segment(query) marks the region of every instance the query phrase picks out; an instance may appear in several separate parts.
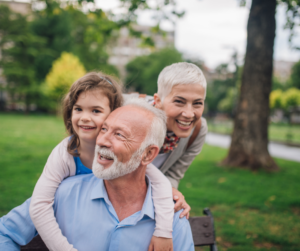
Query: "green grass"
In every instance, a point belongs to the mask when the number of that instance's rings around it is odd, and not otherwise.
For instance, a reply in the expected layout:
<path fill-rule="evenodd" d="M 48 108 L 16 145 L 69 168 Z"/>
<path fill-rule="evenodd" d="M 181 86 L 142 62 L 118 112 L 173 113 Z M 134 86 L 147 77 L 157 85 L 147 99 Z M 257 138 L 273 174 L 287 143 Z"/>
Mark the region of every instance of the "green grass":
<path fill-rule="evenodd" d="M 179 188 L 192 208 L 192 215 L 201 215 L 203 207 L 210 207 L 215 217 L 215 221 L 218 243 L 221 250 L 282 250 L 286 251 L 295 250 L 299 250 L 300 244 L 300 202 L 299 198 L 300 184 L 299 180 L 300 176 L 300 165 L 299 163 L 277 159 L 276 160 L 281 169 L 278 173 L 252 172 L 243 169 L 225 168 L 217 165 L 226 155 L 227 151 L 220 148 L 205 145 L 201 154 L 195 160 L 186 173 L 184 178 L 181 182 Z"/>
<path fill-rule="evenodd" d="M 269 126 L 269 139 L 274 141 L 278 141 L 292 143 L 300 144 L 300 125 L 292 125 L 281 123 L 271 123 Z M 231 134 L 233 129 L 233 122 L 229 120 L 227 121 L 222 121 L 218 122 L 208 121 L 208 127 L 210 132 L 214 132 L 224 134 Z"/>
<path fill-rule="evenodd" d="M 225 168 L 217 165 L 226 155 L 226 150 L 216 147 L 205 145 L 202 152 L 194 161 L 181 182 L 179 188 L 192 208 L 191 215 L 202 215 L 203 207 L 209 207 L 214 214 L 218 246 L 220 251 L 247 251 L 258 250 L 263 251 L 272 250 L 297 251 L 300 246 L 300 201 L 299 197 L 300 185 L 300 163 L 276 159 L 281 169 L 278 173 L 252 172 L 242 169 Z M 28 116 L 6 115 L 0 114 L 0 165 L 1 169 L 0 182 L 0 216 L 6 214 L 9 210 L 25 201 L 31 194 L 35 184 L 52 149 L 65 135 L 62 120 L 54 117 L 40 116 Z"/>
<path fill-rule="evenodd" d="M 0 179 L 0 215 L 4 214 L 14 207 L 24 202 L 25 199 L 31 196 L 35 184 L 42 171 L 48 156 L 52 150 L 65 136 L 63 121 L 55 117 L 41 116 L 4 115 L 0 113 L 0 168 L 1 172 Z"/>

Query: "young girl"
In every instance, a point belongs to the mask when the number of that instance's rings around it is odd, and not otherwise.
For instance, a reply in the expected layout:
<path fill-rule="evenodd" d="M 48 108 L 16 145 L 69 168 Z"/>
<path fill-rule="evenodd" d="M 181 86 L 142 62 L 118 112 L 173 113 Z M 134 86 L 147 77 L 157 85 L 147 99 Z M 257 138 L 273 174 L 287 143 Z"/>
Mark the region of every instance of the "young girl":
<path fill-rule="evenodd" d="M 63 115 L 66 128 L 70 136 L 64 140 L 54 148 L 48 159 L 42 174 L 36 185 L 32 196 L 30 208 L 30 216 L 38 232 L 49 249 L 57 251 L 76 251 L 73 245 L 69 244 L 65 236 L 63 236 L 54 216 L 54 212 L 52 207 L 54 199 L 55 192 L 62 180 L 70 176 L 83 174 L 92 173 L 92 165 L 97 137 L 104 121 L 110 112 L 122 105 L 122 96 L 121 89 L 114 79 L 101 73 L 92 73 L 87 74 L 75 82 L 71 87 L 63 102 Z M 152 182 L 152 188 L 156 217 L 156 226 L 151 243 L 151 250 L 163 250 L 172 250 L 172 225 L 174 210 L 174 205 L 172 201 L 172 191 L 170 183 L 164 175 L 153 165 L 149 165 L 146 172 Z"/>

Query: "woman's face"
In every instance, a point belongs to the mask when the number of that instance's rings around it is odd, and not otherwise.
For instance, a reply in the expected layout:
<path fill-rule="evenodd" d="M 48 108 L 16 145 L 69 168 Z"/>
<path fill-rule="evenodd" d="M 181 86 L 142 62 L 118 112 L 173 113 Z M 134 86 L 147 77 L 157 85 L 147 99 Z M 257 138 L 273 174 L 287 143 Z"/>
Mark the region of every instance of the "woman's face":
<path fill-rule="evenodd" d="M 156 93 L 154 96 L 156 107 L 162 110 L 166 113 L 167 117 L 167 130 L 173 132 L 180 138 L 186 138 L 191 134 L 192 130 L 202 115 L 204 109 L 204 105 L 205 89 L 201 86 L 196 84 L 192 84 L 182 85 L 174 85 L 170 94 L 161 102 L 159 97 Z"/>

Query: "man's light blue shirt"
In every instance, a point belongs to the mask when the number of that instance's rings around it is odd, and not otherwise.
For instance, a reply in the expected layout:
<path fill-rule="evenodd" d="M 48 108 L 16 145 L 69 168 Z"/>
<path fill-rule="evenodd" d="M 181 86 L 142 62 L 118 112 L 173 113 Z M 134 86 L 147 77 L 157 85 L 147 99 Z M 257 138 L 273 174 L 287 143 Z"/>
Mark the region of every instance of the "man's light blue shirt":
<path fill-rule="evenodd" d="M 75 249 L 91 251 L 97 250 L 120 251 L 139 251 L 143 250 L 147 251 L 153 234 L 155 225 L 154 214 L 154 208 L 151 196 L 151 185 L 149 181 L 146 197 L 141 211 L 137 212 L 130 216 L 119 222 L 118 217 L 108 197 L 103 180 L 97 178 L 92 174 L 80 175 L 71 177 L 63 181 L 56 192 L 54 204 L 54 211 L 56 219 L 64 236 L 66 236 L 69 242 L 73 244 Z M 13 251 L 20 250 L 19 245 L 26 245 L 37 233 L 29 215 L 30 198 L 20 206 L 14 209 L 0 219 L 0 250 Z M 188 222 L 185 218 L 179 219 L 180 210 L 174 215 L 173 230 L 173 241 L 174 251 L 187 251 L 194 250 L 194 246 L 190 226 Z"/>

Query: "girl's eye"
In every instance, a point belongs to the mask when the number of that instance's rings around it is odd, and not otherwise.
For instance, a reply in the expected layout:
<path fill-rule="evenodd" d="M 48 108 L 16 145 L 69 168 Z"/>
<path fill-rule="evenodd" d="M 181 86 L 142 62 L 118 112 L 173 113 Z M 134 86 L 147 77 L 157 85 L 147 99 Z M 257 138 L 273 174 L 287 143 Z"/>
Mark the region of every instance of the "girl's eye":
<path fill-rule="evenodd" d="M 74 108 L 75 111 L 82 111 L 82 109 L 77 107 L 78 108 Z"/>
<path fill-rule="evenodd" d="M 101 111 L 96 109 L 95 110 L 94 108 L 93 113 L 101 113 Z"/>

